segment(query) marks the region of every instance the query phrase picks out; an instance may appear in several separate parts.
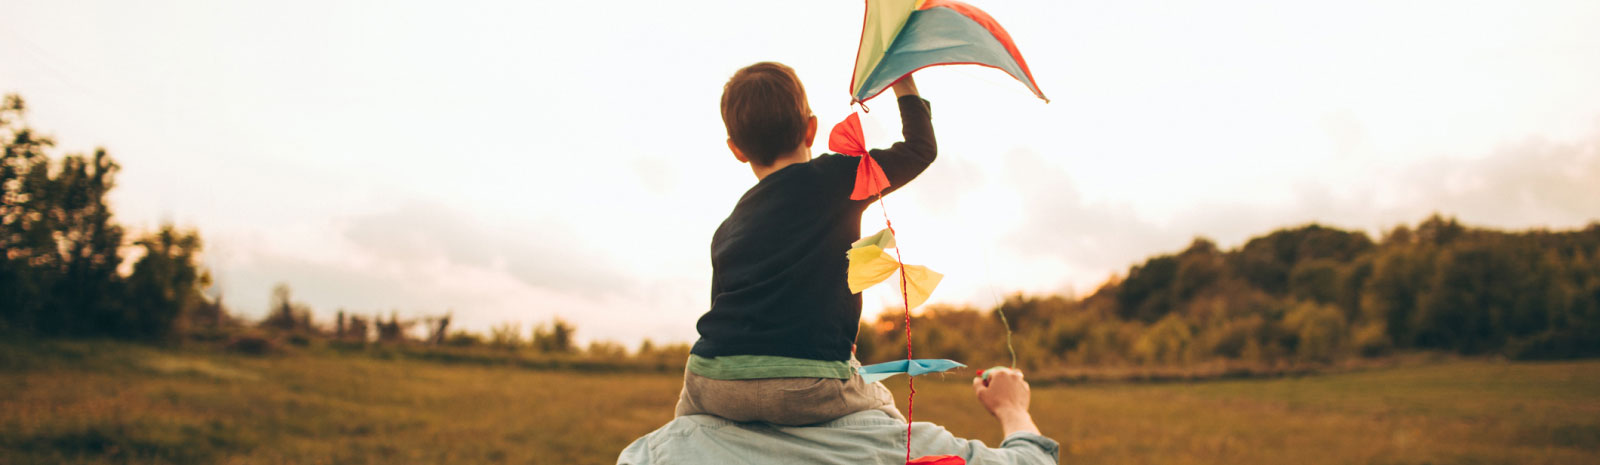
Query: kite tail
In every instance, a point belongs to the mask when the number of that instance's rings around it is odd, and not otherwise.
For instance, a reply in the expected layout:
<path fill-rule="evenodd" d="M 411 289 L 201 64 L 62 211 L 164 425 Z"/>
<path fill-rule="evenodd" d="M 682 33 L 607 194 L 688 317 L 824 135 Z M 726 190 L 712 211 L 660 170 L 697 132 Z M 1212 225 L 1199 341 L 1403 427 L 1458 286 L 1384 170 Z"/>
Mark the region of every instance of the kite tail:
<path fill-rule="evenodd" d="M 895 252 L 898 263 L 905 314 L 905 328 L 907 360 L 914 360 L 913 351 L 911 325 L 911 308 L 909 304 L 908 284 L 903 257 L 901 253 L 902 247 L 895 247 Z M 908 384 L 906 446 L 906 462 L 910 464 L 912 451 L 911 445 L 912 433 L 912 424 L 914 417 L 914 399 L 916 392 L 914 382 L 915 376 L 908 374 L 907 378 Z M 892 236 L 898 237 L 887 214 L 886 204 L 881 193 L 878 193 L 877 200 L 885 220 L 886 226 Z"/>

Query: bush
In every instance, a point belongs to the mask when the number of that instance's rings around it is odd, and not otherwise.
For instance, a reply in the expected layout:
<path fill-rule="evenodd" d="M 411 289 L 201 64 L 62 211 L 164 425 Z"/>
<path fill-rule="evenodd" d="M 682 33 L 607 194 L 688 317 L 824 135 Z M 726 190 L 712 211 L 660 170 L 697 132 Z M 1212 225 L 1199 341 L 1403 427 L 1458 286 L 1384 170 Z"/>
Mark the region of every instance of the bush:
<path fill-rule="evenodd" d="M 1295 353 L 1299 359 L 1306 361 L 1325 362 L 1333 361 L 1341 356 L 1346 345 L 1347 323 L 1342 312 L 1330 305 L 1302 301 L 1287 314 L 1284 320 L 1284 327 L 1295 336 Z"/>
<path fill-rule="evenodd" d="M 277 342 L 272 339 L 259 335 L 253 334 L 236 336 L 229 342 L 225 348 L 229 351 L 249 355 L 261 356 L 281 352 L 281 348 Z"/>
<path fill-rule="evenodd" d="M 1133 344 L 1132 351 L 1134 358 L 1145 364 L 1155 363 L 1178 364 L 1187 363 L 1191 358 L 1188 351 L 1192 338 L 1192 331 L 1188 324 L 1174 313 L 1163 318 L 1146 330 Z"/>
<path fill-rule="evenodd" d="M 1393 343 L 1388 334 L 1387 329 L 1381 321 L 1358 326 L 1352 337 L 1352 345 L 1362 357 L 1374 357 L 1388 354 L 1393 348 Z"/>

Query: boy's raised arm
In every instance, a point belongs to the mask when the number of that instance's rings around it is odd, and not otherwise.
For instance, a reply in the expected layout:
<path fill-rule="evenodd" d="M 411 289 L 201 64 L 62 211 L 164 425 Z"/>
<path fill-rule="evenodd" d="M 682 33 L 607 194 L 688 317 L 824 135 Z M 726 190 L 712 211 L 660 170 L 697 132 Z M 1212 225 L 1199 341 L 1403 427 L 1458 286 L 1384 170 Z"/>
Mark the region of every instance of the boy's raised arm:
<path fill-rule="evenodd" d="M 885 194 L 893 191 L 909 182 L 927 168 L 937 156 L 937 147 L 931 122 L 929 103 L 921 98 L 912 77 L 908 75 L 893 85 L 892 89 L 896 95 L 901 115 L 903 140 L 886 149 L 870 151 L 873 157 L 883 169 L 890 185 Z"/>
<path fill-rule="evenodd" d="M 893 84 L 892 88 L 897 98 L 902 97 L 919 95 L 918 91 L 913 78 L 909 75 Z"/>

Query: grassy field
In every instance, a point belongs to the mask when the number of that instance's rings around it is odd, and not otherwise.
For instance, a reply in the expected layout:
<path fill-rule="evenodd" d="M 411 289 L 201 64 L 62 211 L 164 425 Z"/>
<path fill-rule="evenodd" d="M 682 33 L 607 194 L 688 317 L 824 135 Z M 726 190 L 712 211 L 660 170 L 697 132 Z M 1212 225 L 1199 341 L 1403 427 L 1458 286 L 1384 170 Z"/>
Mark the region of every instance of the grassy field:
<path fill-rule="evenodd" d="M 622 446 L 669 420 L 681 379 L 673 374 L 592 374 L 341 355 L 240 356 L 169 350 L 106 342 L 52 342 L 28 345 L 0 344 L 0 463 L 461 463 L 613 463 Z M 1036 387 L 1033 406 L 1042 431 L 1063 443 L 1063 463 L 1372 463 L 1387 464 L 1600 463 L 1600 361 L 1545 363 L 1459 361 L 1419 367 L 1290 379 L 1172 384 L 1118 384 Z M 938 422 L 960 435 L 996 442 L 1000 432 L 974 400 L 964 375 L 919 382 L 916 419 Z M 904 400 L 903 377 L 889 383 Z"/>

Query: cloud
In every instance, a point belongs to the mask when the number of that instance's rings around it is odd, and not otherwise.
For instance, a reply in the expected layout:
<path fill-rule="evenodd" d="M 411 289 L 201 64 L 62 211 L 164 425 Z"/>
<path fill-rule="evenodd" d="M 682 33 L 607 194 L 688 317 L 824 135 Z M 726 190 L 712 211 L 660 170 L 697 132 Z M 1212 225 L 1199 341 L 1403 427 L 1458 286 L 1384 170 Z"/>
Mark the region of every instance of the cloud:
<path fill-rule="evenodd" d="M 1120 272 L 1154 254 L 1176 252 L 1196 236 L 1205 236 L 1228 248 L 1275 229 L 1314 222 L 1376 234 L 1398 224 L 1414 224 L 1433 212 L 1455 216 L 1467 224 L 1505 229 L 1576 228 L 1600 220 L 1600 126 L 1587 137 L 1566 143 L 1534 138 L 1502 146 L 1477 159 L 1436 158 L 1390 170 L 1356 174 L 1355 179 L 1328 175 L 1300 183 L 1289 198 L 1268 200 L 1258 205 L 1197 201 L 1188 208 L 1160 221 L 1145 219 L 1128 206 L 1090 201 L 1080 192 L 1071 175 L 1033 152 L 1008 153 L 1002 181 L 1016 186 L 1021 196 L 1023 219 L 1005 239 L 1013 254 L 1064 263 L 1070 267 Z M 1080 277 L 1076 283 L 1079 289 L 1097 284 Z M 1201 193 L 1169 192 L 1174 196 L 1196 196 Z M 1151 186 L 1128 186 L 1147 190 Z"/>
<path fill-rule="evenodd" d="M 1023 220 L 1008 242 L 1027 246 L 1032 253 L 1046 255 L 1053 259 L 1073 263 L 1078 266 L 1100 269 L 1113 269 L 1127 263 L 1129 257 L 1173 246 L 1174 231 L 1139 218 L 1128 206 L 1092 202 L 1084 198 L 1071 176 L 1065 171 L 1032 152 L 1019 151 L 1008 154 L 1004 176 L 1018 189 L 1024 211 Z"/>
<path fill-rule="evenodd" d="M 557 315 L 578 325 L 580 340 L 605 339 L 636 341 L 644 338 L 679 341 L 692 339 L 694 319 L 703 308 L 703 287 L 697 280 L 655 276 L 617 265 L 615 249 L 551 223 L 536 228 L 496 224 L 441 204 L 410 201 L 388 210 L 350 217 L 323 228 L 310 227 L 298 232 L 281 231 L 222 238 L 235 253 L 211 261 L 229 305 L 249 317 L 264 315 L 269 288 L 280 281 L 290 285 L 296 300 L 312 305 L 318 319 L 329 319 L 337 309 L 364 314 L 398 312 L 403 318 L 453 312 L 456 326 L 481 331 L 499 322 L 521 323 L 524 331 Z M 316 247 L 291 245 L 296 242 L 310 243 Z"/>
<path fill-rule="evenodd" d="M 1503 146 L 1481 159 L 1464 162 L 1437 160 L 1415 166 L 1401 173 L 1400 180 L 1409 182 L 1400 187 L 1396 204 L 1420 204 L 1460 215 L 1462 220 L 1472 223 L 1514 228 L 1538 226 L 1575 227 L 1600 218 L 1600 126 L 1590 137 L 1574 142 L 1558 142 L 1535 138 Z"/>
<path fill-rule="evenodd" d="M 553 222 L 534 228 L 491 224 L 436 203 L 412 202 L 385 212 L 360 216 L 349 220 L 343 232 L 344 238 L 370 256 L 385 261 L 414 264 L 436 259 L 453 265 L 501 271 L 531 287 L 575 291 L 589 296 L 614 292 L 634 285 L 630 279 L 597 244 L 588 243 L 575 232 Z"/>

